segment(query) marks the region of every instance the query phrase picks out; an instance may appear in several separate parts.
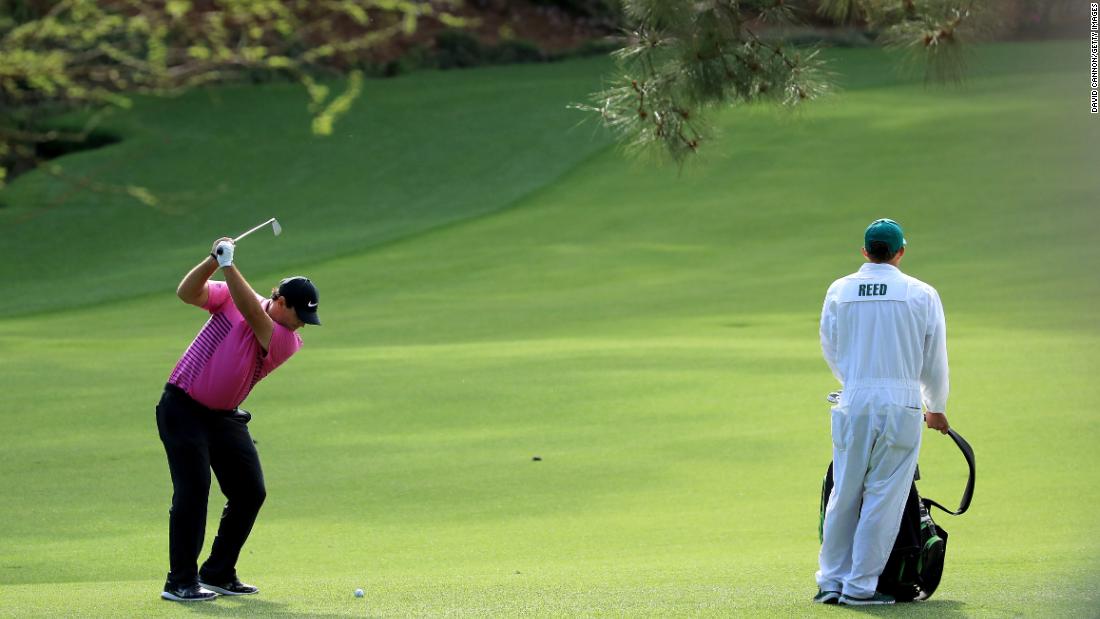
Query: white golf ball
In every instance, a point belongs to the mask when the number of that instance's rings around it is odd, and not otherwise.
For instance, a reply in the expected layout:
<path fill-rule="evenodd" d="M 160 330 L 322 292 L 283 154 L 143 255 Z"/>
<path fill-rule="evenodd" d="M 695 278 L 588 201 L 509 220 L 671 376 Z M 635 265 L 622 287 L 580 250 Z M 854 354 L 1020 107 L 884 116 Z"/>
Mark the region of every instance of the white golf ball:
<path fill-rule="evenodd" d="M 360 598 L 364 597 L 365 593 L 364 593 L 363 589 L 359 588 L 361 589 L 356 589 L 354 593 L 355 597 Z"/>

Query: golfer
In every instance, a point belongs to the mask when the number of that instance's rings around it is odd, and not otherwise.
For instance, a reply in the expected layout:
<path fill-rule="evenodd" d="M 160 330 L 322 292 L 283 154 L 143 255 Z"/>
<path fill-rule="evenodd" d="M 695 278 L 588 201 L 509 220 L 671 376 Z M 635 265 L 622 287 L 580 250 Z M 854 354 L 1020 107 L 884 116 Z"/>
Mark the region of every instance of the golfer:
<path fill-rule="evenodd" d="M 292 356 L 303 344 L 296 331 L 305 324 L 318 324 L 318 292 L 311 281 L 301 276 L 284 279 L 268 300 L 256 293 L 233 264 L 234 244 L 230 238 L 216 240 L 210 256 L 191 270 L 178 285 L 177 294 L 181 300 L 210 312 L 210 317 L 172 371 L 156 411 L 159 434 L 166 451 L 173 487 L 169 526 L 170 571 L 161 598 L 182 602 L 211 600 L 219 595 L 243 595 L 259 593 L 257 588 L 240 582 L 234 567 L 266 495 L 258 454 L 246 426 L 252 415 L 238 407 L 257 383 Z M 208 559 L 199 570 L 197 564 L 204 537 L 212 469 L 227 500 Z M 220 266 L 226 282 L 208 281 Z"/>
<path fill-rule="evenodd" d="M 945 320 L 940 298 L 934 288 L 901 272 L 898 267 L 906 251 L 903 230 L 896 221 L 879 218 L 865 230 L 863 254 L 868 261 L 857 272 L 835 281 L 826 293 L 819 331 L 825 360 L 843 388 L 838 405 L 832 410 L 831 429 L 833 446 L 834 486 L 826 507 L 815 602 L 855 605 L 892 604 L 894 598 L 876 591 L 878 579 L 892 550 L 914 475 L 921 438 L 922 412 L 928 427 L 946 434 L 949 428 L 945 412 L 949 388 Z"/>

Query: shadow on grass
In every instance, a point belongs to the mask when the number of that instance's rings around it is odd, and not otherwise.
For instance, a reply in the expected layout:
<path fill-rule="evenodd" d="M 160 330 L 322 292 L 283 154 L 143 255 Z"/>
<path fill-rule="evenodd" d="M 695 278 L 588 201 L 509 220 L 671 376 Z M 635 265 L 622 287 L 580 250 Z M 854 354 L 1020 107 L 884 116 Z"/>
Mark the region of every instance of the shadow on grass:
<path fill-rule="evenodd" d="M 862 615 L 881 617 L 964 617 L 968 616 L 965 602 L 953 600 L 930 600 L 922 602 L 903 603 L 892 605 L 870 606 L 855 607 L 851 606 L 837 606 L 837 608 Z"/>
<path fill-rule="evenodd" d="M 299 609 L 295 610 L 288 610 L 286 603 L 269 601 L 248 596 L 238 597 L 222 596 L 211 602 L 203 602 L 180 604 L 184 608 L 197 614 L 212 616 L 223 616 L 294 617 L 337 618 L 347 617 L 346 615 L 320 612 L 303 612 Z"/>

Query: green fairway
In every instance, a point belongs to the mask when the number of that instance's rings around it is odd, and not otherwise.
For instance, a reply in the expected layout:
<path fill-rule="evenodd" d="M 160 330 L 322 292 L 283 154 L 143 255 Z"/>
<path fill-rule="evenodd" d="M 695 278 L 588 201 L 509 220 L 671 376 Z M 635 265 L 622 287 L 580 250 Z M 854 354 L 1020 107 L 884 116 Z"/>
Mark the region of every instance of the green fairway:
<path fill-rule="evenodd" d="M 299 85 L 282 83 L 201 90 L 176 99 L 143 101 L 132 114 L 109 117 L 103 130 L 124 137 L 119 145 L 62 159 L 64 183 L 40 172 L 21 178 L 0 199 L 0 228 L 17 233 L 0 238 L 0 245 L 25 302 L 0 309 L 0 316 L 83 305 L 162 290 L 165 277 L 175 277 L 175 261 L 188 261 L 219 235 L 234 236 L 275 215 L 288 230 L 278 245 L 252 238 L 248 242 L 255 259 L 268 266 L 295 266 L 353 253 L 429 229 L 500 210 L 550 182 L 605 145 L 590 129 L 576 129 L 579 116 L 564 107 L 598 86 L 602 60 L 552 65 L 538 71 L 516 66 L 473 72 L 426 73 L 395 80 L 368 81 L 357 110 L 340 121 L 333 136 L 319 140 L 310 135 L 306 96 Z M 152 208 L 116 192 L 127 185 L 147 187 L 160 201 Z M 85 188 L 87 177 L 116 190 L 92 192 Z"/>
<path fill-rule="evenodd" d="M 910 247 L 901 268 L 939 288 L 947 313 L 953 389 L 947 416 L 977 452 L 978 480 L 973 509 L 963 517 L 936 516 L 952 536 L 943 583 L 931 602 L 869 611 L 884 616 L 1097 616 L 1100 539 L 1093 530 L 1100 501 L 1097 361 L 1100 243 L 1095 152 L 1100 126 L 1088 112 L 1083 42 L 984 47 L 962 89 L 930 88 L 892 76 L 889 60 L 871 49 L 833 52 L 845 90 L 793 117 L 756 107 L 722 114 L 723 142 L 698 165 L 658 170 L 627 160 L 564 107 L 598 83 L 604 60 L 435 74 L 374 83 L 331 142 L 308 138 L 303 95 L 289 87 L 226 88 L 167 102 L 144 101 L 133 115 L 112 120 L 127 142 L 62 160 L 68 167 L 176 195 L 157 211 L 111 196 L 81 194 L 39 172 L 15 180 L 0 211 L 6 275 L 19 293 L 0 324 L 0 616 L 556 616 L 831 616 L 860 612 L 814 605 L 819 489 L 831 453 L 825 394 L 836 386 L 818 351 L 817 320 L 827 284 L 858 267 L 862 228 L 875 217 L 891 216 L 904 224 Z M 261 596 L 185 607 L 158 600 L 167 566 L 167 513 L 172 489 L 152 410 L 171 368 L 205 318 L 173 296 L 176 283 L 218 236 L 243 230 L 273 214 L 287 227 L 280 239 L 252 236 L 237 249 L 238 266 L 261 292 L 290 272 L 307 274 L 320 286 L 323 327 L 304 330 L 305 348 L 248 398 L 269 495 L 239 566 L 242 579 L 262 587 Z M 921 461 L 923 492 L 950 506 L 962 491 L 965 464 L 946 438 L 926 431 Z M 221 503 L 212 497 L 206 540 L 212 539 Z"/>

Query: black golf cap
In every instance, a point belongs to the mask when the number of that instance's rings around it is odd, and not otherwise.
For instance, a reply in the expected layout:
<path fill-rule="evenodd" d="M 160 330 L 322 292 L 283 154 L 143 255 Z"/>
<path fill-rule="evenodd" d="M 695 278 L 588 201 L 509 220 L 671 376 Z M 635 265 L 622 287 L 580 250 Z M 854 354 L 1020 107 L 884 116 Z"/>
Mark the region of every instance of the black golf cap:
<path fill-rule="evenodd" d="M 278 295 L 284 297 L 286 304 L 294 309 L 298 317 L 305 323 L 315 325 L 321 324 L 317 314 L 317 309 L 319 301 L 319 297 L 317 289 L 310 279 L 302 276 L 294 276 L 281 280 L 278 289 Z"/>

